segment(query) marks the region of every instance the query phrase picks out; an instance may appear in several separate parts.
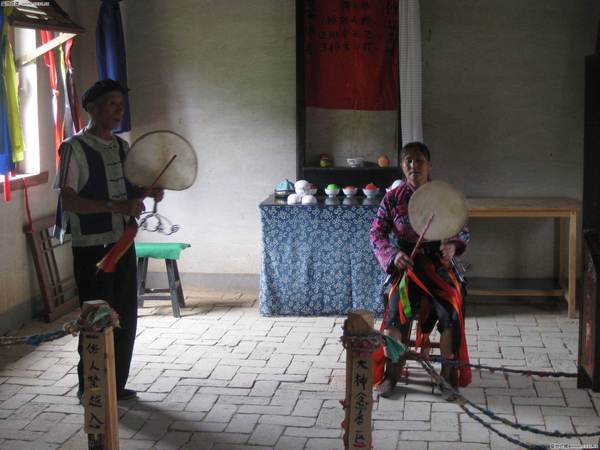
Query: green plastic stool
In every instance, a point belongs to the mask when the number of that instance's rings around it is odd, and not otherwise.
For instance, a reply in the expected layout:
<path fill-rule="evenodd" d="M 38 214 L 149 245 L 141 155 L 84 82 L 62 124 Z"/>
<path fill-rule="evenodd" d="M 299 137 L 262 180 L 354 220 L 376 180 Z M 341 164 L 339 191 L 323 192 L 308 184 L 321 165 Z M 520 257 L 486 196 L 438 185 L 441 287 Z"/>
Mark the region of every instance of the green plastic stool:
<path fill-rule="evenodd" d="M 180 277 L 177 266 L 177 262 L 183 249 L 190 247 L 190 244 L 184 243 L 139 243 L 135 242 L 135 249 L 138 260 L 137 265 L 137 295 L 138 307 L 144 307 L 144 300 L 170 300 L 174 317 L 180 318 L 180 308 L 185 306 L 184 297 Z M 161 259 L 165 259 L 166 267 L 169 288 L 146 289 L 146 281 L 148 262 L 148 258 Z M 159 295 L 166 292 L 170 295 Z"/>

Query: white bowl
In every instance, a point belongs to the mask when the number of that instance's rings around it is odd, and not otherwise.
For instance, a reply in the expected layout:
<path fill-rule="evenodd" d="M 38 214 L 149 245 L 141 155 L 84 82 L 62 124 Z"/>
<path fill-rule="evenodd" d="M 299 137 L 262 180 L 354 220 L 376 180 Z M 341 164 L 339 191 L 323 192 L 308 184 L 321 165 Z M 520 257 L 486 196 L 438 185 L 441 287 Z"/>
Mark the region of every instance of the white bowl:
<path fill-rule="evenodd" d="M 363 191 L 364 195 L 368 198 L 373 198 L 377 196 L 379 192 L 379 188 L 375 188 L 377 189 L 363 189 Z"/>
<path fill-rule="evenodd" d="M 312 196 L 316 195 L 318 189 L 316 188 L 311 188 L 309 189 L 308 190 L 308 194 Z"/>
<path fill-rule="evenodd" d="M 358 188 L 354 187 L 350 189 L 348 188 L 343 188 L 343 193 L 348 197 L 353 197 L 356 193 Z"/>
<path fill-rule="evenodd" d="M 303 195 L 307 194 L 310 187 L 310 183 L 308 181 L 304 180 L 299 180 L 294 184 L 294 188 L 297 195 Z"/>
<path fill-rule="evenodd" d="M 303 196 L 301 201 L 302 205 L 312 205 L 317 204 L 317 202 L 316 198 L 312 195 L 306 195 L 304 196 Z"/>
<path fill-rule="evenodd" d="M 326 193 L 328 197 L 332 198 L 336 197 L 339 194 L 340 188 L 332 189 L 325 188 L 325 193 Z"/>
<path fill-rule="evenodd" d="M 360 157 L 354 157 L 352 158 L 347 158 L 347 162 L 348 166 L 353 167 L 362 167 L 364 164 L 364 158 Z"/>

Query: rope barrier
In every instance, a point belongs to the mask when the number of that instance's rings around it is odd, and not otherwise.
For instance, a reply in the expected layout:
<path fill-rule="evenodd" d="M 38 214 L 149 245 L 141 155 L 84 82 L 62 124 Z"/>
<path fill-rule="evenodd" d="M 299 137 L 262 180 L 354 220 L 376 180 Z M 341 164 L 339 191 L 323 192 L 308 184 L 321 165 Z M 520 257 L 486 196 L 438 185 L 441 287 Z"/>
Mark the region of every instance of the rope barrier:
<path fill-rule="evenodd" d="M 40 334 L 36 334 L 27 336 L 4 336 L 0 337 L 0 346 L 4 346 L 22 344 L 30 345 L 36 347 L 42 344 L 40 343 L 54 341 L 70 334 L 75 336 L 79 331 L 79 327 L 76 320 L 74 320 L 63 325 L 63 329 Z"/>
<path fill-rule="evenodd" d="M 81 330 L 96 331 L 102 330 L 108 326 L 119 326 L 119 321 L 117 313 L 112 310 L 109 306 L 101 306 L 92 310 L 84 317 L 80 316 L 77 320 L 73 320 L 64 324 L 61 330 L 57 330 L 46 333 L 37 334 L 26 336 L 0 336 L 0 346 L 17 345 L 25 344 L 37 347 L 42 343 L 56 340 L 68 335 L 76 336 Z"/>
<path fill-rule="evenodd" d="M 516 369 L 501 367 L 495 367 L 479 364 L 464 363 L 456 360 L 448 360 L 440 356 L 434 356 L 430 358 L 434 362 L 446 363 L 453 366 L 460 367 L 469 367 L 482 370 L 487 370 L 493 373 L 496 372 L 501 372 L 519 374 L 526 376 L 553 377 L 577 378 L 577 373 L 565 372 L 554 372 L 525 369 Z"/>
<path fill-rule="evenodd" d="M 447 400 L 458 404 L 468 416 L 476 420 L 486 428 L 512 443 L 533 450 L 544 449 L 548 447 L 525 443 L 509 436 L 495 428 L 494 426 L 486 422 L 471 411 L 467 409 L 467 405 L 480 412 L 491 419 L 496 420 L 510 427 L 540 435 L 561 438 L 570 438 L 593 437 L 600 436 L 600 432 L 582 433 L 564 433 L 556 430 L 551 432 L 520 424 L 499 416 L 488 409 L 480 406 L 472 402 L 462 395 L 455 389 L 442 377 L 437 373 L 430 362 L 421 356 L 413 352 L 409 352 L 412 359 L 416 360 L 434 380 L 438 385 L 443 393 L 449 394 Z"/>

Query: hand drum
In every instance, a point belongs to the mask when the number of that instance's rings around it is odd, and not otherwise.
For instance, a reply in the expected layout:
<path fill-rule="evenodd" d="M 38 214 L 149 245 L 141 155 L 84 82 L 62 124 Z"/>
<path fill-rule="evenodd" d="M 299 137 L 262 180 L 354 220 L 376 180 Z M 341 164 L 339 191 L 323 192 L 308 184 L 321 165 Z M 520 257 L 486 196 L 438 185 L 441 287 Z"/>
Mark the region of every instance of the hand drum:
<path fill-rule="evenodd" d="M 428 240 L 444 240 L 458 233 L 467 222 L 468 212 L 465 198 L 463 194 L 448 183 L 441 181 L 431 181 L 418 188 L 409 201 L 408 211 L 410 224 L 417 234 L 421 235 L 429 219 L 433 213 L 433 219 L 424 237 Z"/>
<path fill-rule="evenodd" d="M 134 185 L 149 188 L 174 155 L 177 156 L 160 177 L 153 187 L 174 190 L 183 190 L 188 188 L 194 183 L 197 173 L 197 160 L 195 152 L 191 144 L 184 138 L 178 134 L 167 130 L 157 130 L 145 134 L 134 141 L 127 155 L 124 168 L 126 178 Z"/>

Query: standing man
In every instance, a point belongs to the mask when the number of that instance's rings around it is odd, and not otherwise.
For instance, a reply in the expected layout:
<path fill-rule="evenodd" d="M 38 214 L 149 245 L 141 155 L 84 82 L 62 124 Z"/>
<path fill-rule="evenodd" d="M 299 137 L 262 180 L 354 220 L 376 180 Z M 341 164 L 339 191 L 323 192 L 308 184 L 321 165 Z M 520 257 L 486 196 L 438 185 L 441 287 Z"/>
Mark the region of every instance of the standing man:
<path fill-rule="evenodd" d="M 55 183 L 55 189 L 59 190 L 62 207 L 58 212 L 57 230 L 60 238 L 67 232 L 71 232 L 75 281 L 78 289 L 80 303 L 91 300 L 101 299 L 107 301 L 119 316 L 121 326 L 114 331 L 117 398 L 122 401 L 136 397 L 136 392 L 125 388 L 132 358 L 137 322 L 137 292 L 135 247 L 131 246 L 118 262 L 114 273 L 106 273 L 99 271 L 96 265 L 119 239 L 123 234 L 126 223 L 130 217 L 138 217 L 144 211 L 143 190 L 133 186 L 124 178 L 123 164 L 129 148 L 127 142 L 112 133 L 121 121 L 124 111 L 124 89 L 118 81 L 107 79 L 95 82 L 82 96 L 82 105 L 91 118 L 82 131 L 64 141 L 60 148 L 60 167 Z M 79 348 L 80 358 L 78 369 L 79 381 L 78 398 L 82 396 L 84 388 L 81 342 Z M 162 200 L 163 190 L 155 190 L 149 194 L 158 201 Z"/>

